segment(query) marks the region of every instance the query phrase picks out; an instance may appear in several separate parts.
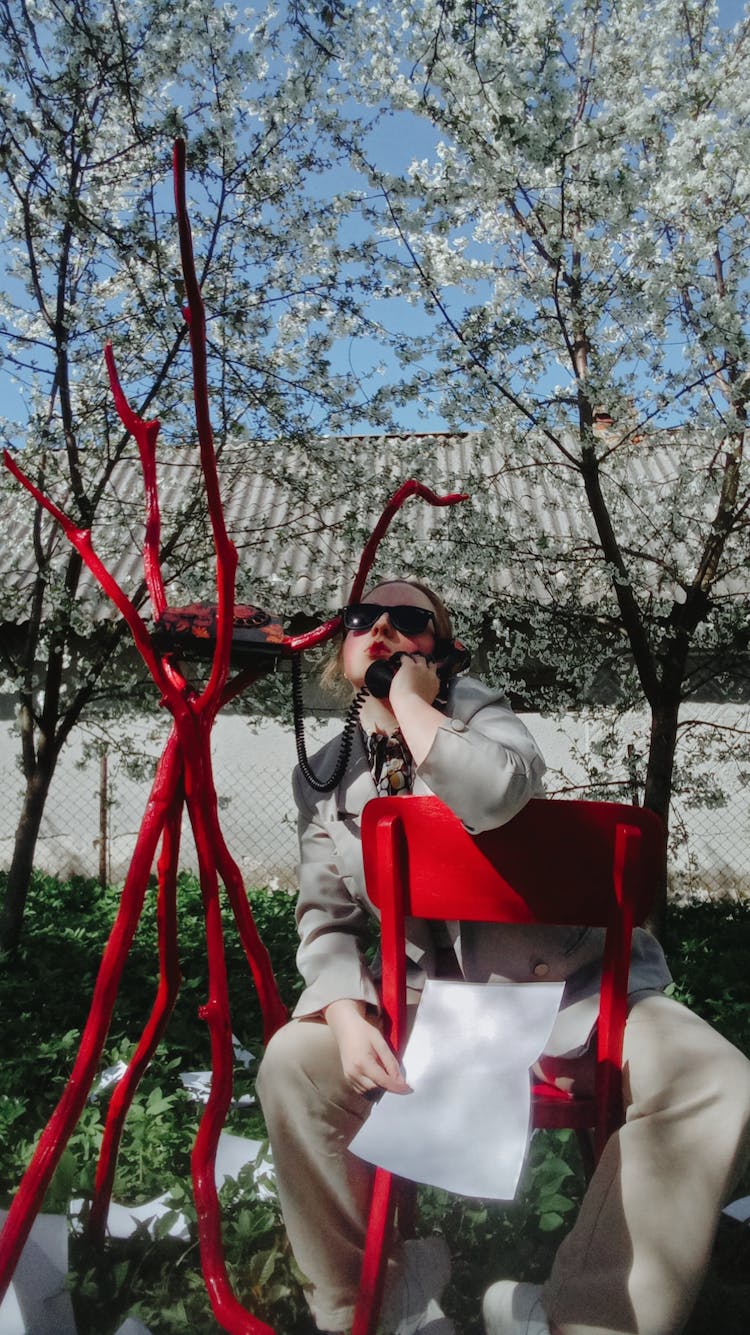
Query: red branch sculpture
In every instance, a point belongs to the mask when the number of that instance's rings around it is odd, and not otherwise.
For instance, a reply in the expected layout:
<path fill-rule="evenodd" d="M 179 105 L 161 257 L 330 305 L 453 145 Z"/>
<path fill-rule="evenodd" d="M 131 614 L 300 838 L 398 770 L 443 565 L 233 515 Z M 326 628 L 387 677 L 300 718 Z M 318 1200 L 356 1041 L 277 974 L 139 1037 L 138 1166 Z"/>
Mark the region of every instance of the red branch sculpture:
<path fill-rule="evenodd" d="M 108 1032 L 121 977 L 143 907 L 149 876 L 159 847 L 157 892 L 159 983 L 152 1011 L 126 1072 L 110 1097 L 89 1219 L 92 1240 L 103 1243 L 122 1129 L 140 1080 L 166 1028 L 180 985 L 176 891 L 182 811 L 186 807 L 195 840 L 205 921 L 209 973 L 208 998 L 198 1012 L 210 1029 L 212 1088 L 199 1127 L 191 1162 L 203 1273 L 216 1320 L 230 1335 L 273 1335 L 272 1329 L 245 1309 L 232 1291 L 224 1260 L 215 1169 L 217 1145 L 231 1101 L 233 1053 L 219 886 L 223 882 L 260 1001 L 266 1042 L 287 1017 L 266 951 L 257 932 L 240 871 L 227 847 L 220 829 L 210 750 L 211 728 L 220 708 L 259 677 L 263 670 L 248 669 L 229 680 L 237 553 L 226 532 L 209 411 L 205 313 L 195 269 L 185 194 L 185 143 L 178 140 L 174 152 L 175 200 L 187 304 L 183 314 L 189 326 L 200 459 L 216 556 L 217 612 L 216 641 L 208 681 L 201 691 L 195 689 L 169 653 L 157 650 L 141 615 L 96 554 L 89 530 L 80 528 L 29 480 L 6 450 L 3 463 L 57 523 L 125 620 L 173 723 L 155 775 L 111 933 L 103 953 L 77 1057 L 62 1096 L 43 1133 L 9 1211 L 0 1239 L 0 1298 L 1 1302 L 54 1172 L 91 1089 Z M 161 523 L 156 472 L 157 420 L 144 421 L 131 409 L 119 381 L 110 345 L 104 352 L 118 417 L 137 442 L 145 491 L 144 574 L 154 622 L 168 609 L 160 560 Z M 417 481 L 408 481 L 392 496 L 363 552 L 349 600 L 359 600 L 381 539 L 397 510 L 413 495 L 439 507 L 466 499 L 463 493 L 439 496 Z M 280 652 L 289 656 L 326 641 L 341 628 L 339 614 L 305 635 L 283 638 Z"/>

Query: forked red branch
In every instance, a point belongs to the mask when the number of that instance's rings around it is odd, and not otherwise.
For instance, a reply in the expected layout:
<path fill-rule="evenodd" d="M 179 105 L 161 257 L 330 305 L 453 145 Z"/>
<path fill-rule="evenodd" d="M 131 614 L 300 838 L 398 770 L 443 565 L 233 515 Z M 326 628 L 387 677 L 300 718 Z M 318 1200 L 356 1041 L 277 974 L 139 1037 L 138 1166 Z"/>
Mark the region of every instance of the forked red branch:
<path fill-rule="evenodd" d="M 232 1097 L 232 1033 L 218 880 L 225 888 L 262 1007 L 266 1041 L 286 1019 L 287 1013 L 277 989 L 268 954 L 258 935 L 240 871 L 225 843 L 220 826 L 211 757 L 211 729 L 219 708 L 261 674 L 251 670 L 229 679 L 235 601 L 236 551 L 226 531 L 209 410 L 205 313 L 196 273 L 185 193 L 185 144 L 178 140 L 174 153 L 175 200 L 186 294 L 200 460 L 216 558 L 217 632 L 209 679 L 201 691 L 192 685 L 169 653 L 156 648 L 147 623 L 94 550 L 90 531 L 79 526 L 36 487 L 6 450 L 4 464 L 60 526 L 127 625 L 173 723 L 148 800 L 112 932 L 104 950 L 79 1051 L 64 1093 L 43 1133 L 0 1233 L 0 1302 L 6 1290 L 54 1172 L 90 1092 L 106 1040 L 122 972 L 137 928 L 158 846 L 159 985 L 150 1016 L 126 1072 L 111 1098 L 99 1159 L 89 1224 L 94 1241 L 103 1242 L 121 1134 L 134 1095 L 168 1022 L 180 985 L 176 884 L 182 810 L 186 807 L 195 840 L 205 919 L 209 973 L 208 996 L 199 1013 L 210 1028 L 212 1085 L 191 1160 L 203 1272 L 216 1320 L 232 1335 L 273 1335 L 271 1328 L 244 1308 L 232 1291 L 225 1265 L 215 1175 L 216 1150 Z M 144 420 L 130 407 L 119 380 L 112 348 L 107 344 L 105 356 L 114 402 L 121 421 L 138 445 L 145 494 L 144 576 L 155 623 L 168 608 L 160 559 L 161 523 L 156 466 L 157 420 Z M 440 507 L 466 499 L 462 494 L 439 495 L 414 480 L 404 483 L 388 502 L 363 552 L 349 597 L 359 601 L 379 544 L 394 515 L 412 495 Z M 339 615 L 304 635 L 283 637 L 280 650 L 289 656 L 326 641 L 341 628 Z"/>

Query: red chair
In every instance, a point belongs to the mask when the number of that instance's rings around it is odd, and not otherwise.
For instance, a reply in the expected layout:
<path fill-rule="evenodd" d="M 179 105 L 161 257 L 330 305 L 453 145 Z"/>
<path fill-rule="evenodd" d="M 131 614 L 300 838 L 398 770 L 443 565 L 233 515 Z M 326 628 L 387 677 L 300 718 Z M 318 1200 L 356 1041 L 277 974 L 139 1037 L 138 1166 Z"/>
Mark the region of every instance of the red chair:
<path fill-rule="evenodd" d="M 367 894 L 380 909 L 384 1015 L 388 1037 L 396 1050 L 402 1052 L 406 1037 L 404 917 L 530 924 L 535 923 L 604 927 L 606 931 L 599 1007 L 595 1096 L 578 1098 L 541 1083 L 532 1087 L 532 1127 L 537 1128 L 571 1128 L 593 1138 L 595 1159 L 622 1119 L 621 1062 L 632 929 L 646 918 L 665 853 L 664 826 L 649 810 L 607 802 L 532 800 L 510 823 L 473 838 L 456 816 L 437 798 L 398 797 L 374 799 L 363 812 L 362 839 Z M 372 1335 L 377 1324 L 386 1261 L 398 1197 L 405 1199 L 408 1218 L 416 1188 L 380 1168 L 376 1169 L 359 1296 L 351 1335 Z"/>

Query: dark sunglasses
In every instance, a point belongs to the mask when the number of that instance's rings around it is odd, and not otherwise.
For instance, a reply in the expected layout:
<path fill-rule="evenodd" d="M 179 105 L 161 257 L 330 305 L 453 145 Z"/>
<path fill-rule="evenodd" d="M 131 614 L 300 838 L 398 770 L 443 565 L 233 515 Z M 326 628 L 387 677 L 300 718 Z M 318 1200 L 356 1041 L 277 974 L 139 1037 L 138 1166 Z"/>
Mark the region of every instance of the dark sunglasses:
<path fill-rule="evenodd" d="M 410 638 L 423 633 L 428 629 L 431 620 L 435 626 L 435 615 L 431 610 L 416 606 L 406 605 L 387 606 L 374 603 L 359 603 L 349 605 L 342 610 L 344 627 L 348 631 L 363 631 L 371 628 L 385 612 L 393 628 L 398 632 Z"/>

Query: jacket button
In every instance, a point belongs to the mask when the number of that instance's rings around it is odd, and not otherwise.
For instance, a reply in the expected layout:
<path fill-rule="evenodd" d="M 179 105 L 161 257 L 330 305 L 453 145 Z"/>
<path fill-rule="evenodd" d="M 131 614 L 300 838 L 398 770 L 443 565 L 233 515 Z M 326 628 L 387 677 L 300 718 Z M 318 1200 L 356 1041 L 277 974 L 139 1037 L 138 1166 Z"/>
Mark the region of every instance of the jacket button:
<path fill-rule="evenodd" d="M 450 722 L 450 726 L 453 731 L 462 732 L 466 730 L 466 724 L 461 719 L 453 718 Z"/>
<path fill-rule="evenodd" d="M 533 968 L 533 973 L 535 977 L 540 978 L 546 977 L 550 970 L 550 966 L 544 962 L 538 962 Z"/>

